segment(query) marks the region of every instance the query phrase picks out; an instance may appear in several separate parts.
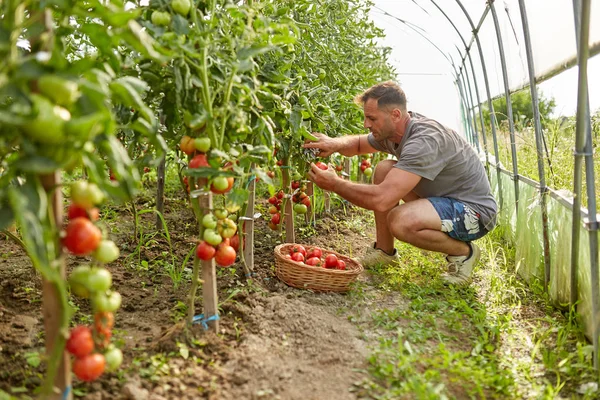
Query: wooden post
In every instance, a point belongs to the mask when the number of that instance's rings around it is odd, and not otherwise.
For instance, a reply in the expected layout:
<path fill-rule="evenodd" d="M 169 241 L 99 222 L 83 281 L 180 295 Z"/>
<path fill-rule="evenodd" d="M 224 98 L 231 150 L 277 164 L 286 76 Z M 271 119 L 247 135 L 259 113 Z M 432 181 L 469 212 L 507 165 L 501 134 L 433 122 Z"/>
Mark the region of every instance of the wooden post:
<path fill-rule="evenodd" d="M 351 169 L 350 164 L 351 166 L 350 159 L 348 157 L 344 159 L 344 167 L 343 172 L 345 172 L 345 174 L 344 178 L 348 180 L 351 180 Z"/>
<path fill-rule="evenodd" d="M 243 238 L 240 236 L 240 246 L 243 250 L 244 259 L 247 270 L 247 273 L 253 271 L 254 267 L 254 220 L 255 198 L 255 190 L 256 182 L 253 178 L 249 186 L 249 194 L 245 217 L 241 218 L 243 222 L 242 225 L 244 233 Z"/>
<path fill-rule="evenodd" d="M 216 268 L 214 258 L 207 261 L 201 261 L 203 286 L 202 288 L 203 298 L 203 308 L 204 318 L 210 318 L 218 313 L 218 298 L 217 289 Z M 213 206 L 213 196 L 212 192 L 208 192 L 199 198 L 199 203 L 201 210 L 206 211 L 212 210 Z M 218 320 L 214 320 L 207 323 L 209 327 L 216 333 L 218 330 L 219 325 Z"/>
<path fill-rule="evenodd" d="M 163 156 L 157 170 L 157 186 L 156 207 L 157 211 L 164 217 L 164 198 L 165 176 L 166 158 L 167 157 Z M 163 227 L 161 218 L 158 214 L 156 217 L 156 230 L 162 231 Z"/>
<path fill-rule="evenodd" d="M 200 267 L 202 271 L 201 273 L 203 300 L 203 312 L 205 320 L 217 314 L 218 310 L 218 299 L 216 281 L 216 271 L 214 258 L 208 261 L 202 261 L 195 256 L 193 273 L 189 297 L 188 314 L 188 327 L 192 324 L 195 312 L 195 301 L 196 293 L 199 283 Z M 190 197 L 194 211 L 199 223 L 199 234 L 203 235 L 203 230 L 201 222 L 203 216 L 212 210 L 213 204 L 212 192 L 199 189 L 191 192 Z M 211 320 L 206 323 L 214 332 L 218 332 L 218 320 Z M 204 186 L 205 182 L 201 182 L 201 186 Z M 195 179 L 192 180 L 195 186 Z"/>
<path fill-rule="evenodd" d="M 283 168 L 282 171 L 282 184 L 284 191 L 286 194 L 283 201 L 283 208 L 284 212 L 286 236 L 286 243 L 295 243 L 294 221 L 293 218 L 293 208 L 291 198 L 288 196 L 291 190 L 291 181 L 290 177 L 289 168 Z M 287 157 L 284 161 L 284 165 L 287 166 L 288 165 L 288 161 Z"/>
<path fill-rule="evenodd" d="M 330 203 L 331 199 L 331 196 L 329 191 L 324 191 L 324 209 L 326 213 L 330 213 L 331 209 Z"/>
<path fill-rule="evenodd" d="M 67 311 L 62 309 L 59 294 L 54 284 L 44 279 L 42 281 L 42 292 L 43 298 L 42 302 L 46 352 L 49 357 L 52 354 L 57 337 L 61 334 L 61 315 Z M 49 207 L 51 204 L 55 225 L 59 231 L 61 227 L 63 215 L 63 197 L 59 186 L 61 182 L 61 178 L 60 171 L 55 171 L 54 173 L 40 176 L 42 184 L 49 198 Z M 60 392 L 54 393 L 48 399 L 55 400 L 73 399 L 71 390 L 65 395 L 67 388 L 71 388 L 71 364 L 68 352 L 64 351 L 54 380 L 54 386 Z M 65 279 L 65 266 L 64 262 L 60 261 L 58 266 L 61 277 Z M 57 260 L 60 260 L 61 247 L 57 239 L 56 246 L 56 254 Z"/>
<path fill-rule="evenodd" d="M 306 192 L 307 196 L 309 196 L 311 200 L 311 206 L 309 211 L 305 215 L 305 220 L 307 225 L 310 224 L 311 220 L 315 222 L 315 203 L 314 188 L 313 183 L 314 182 L 310 181 L 307 184 L 307 188 Z"/>

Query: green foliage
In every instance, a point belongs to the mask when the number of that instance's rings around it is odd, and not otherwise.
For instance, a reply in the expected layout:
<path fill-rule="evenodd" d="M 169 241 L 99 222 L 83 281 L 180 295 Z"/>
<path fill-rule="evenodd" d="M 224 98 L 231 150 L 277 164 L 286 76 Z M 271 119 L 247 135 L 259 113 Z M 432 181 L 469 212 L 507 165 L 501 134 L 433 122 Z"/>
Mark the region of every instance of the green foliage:
<path fill-rule="evenodd" d="M 529 89 L 525 89 L 511 94 L 511 100 L 514 124 L 519 127 L 533 126 L 533 106 L 531 97 L 531 93 Z M 538 89 L 539 108 L 542 127 L 545 127 L 550 117 L 556 106 L 556 102 L 554 98 L 547 98 Z M 493 100 L 492 104 L 495 112 L 497 123 L 501 127 L 506 125 L 508 120 L 508 114 L 506 100 L 504 95 Z M 486 104 L 482 107 L 482 111 L 486 127 L 491 127 L 490 116 L 490 111 Z"/>
<path fill-rule="evenodd" d="M 539 288 L 531 289 L 517 277 L 514 268 L 514 251 L 501 238 L 501 232 L 492 233 L 479 241 L 483 256 L 480 266 L 475 272 L 475 284 L 468 287 L 446 287 L 439 280 L 441 257 L 428 255 L 411 246 L 402 244 L 398 248 L 401 264 L 373 270 L 374 280 L 381 291 L 401 293 L 402 304 L 370 310 L 367 329 L 381 333 L 378 345 L 369 358 L 370 377 L 358 385 L 357 393 L 369 398 L 392 399 L 408 398 L 431 399 L 474 398 L 593 398 L 596 394 L 591 386 L 585 394 L 580 390 L 595 380 L 590 346 L 585 340 L 581 326 L 571 315 L 567 316 L 554 312 Z"/>

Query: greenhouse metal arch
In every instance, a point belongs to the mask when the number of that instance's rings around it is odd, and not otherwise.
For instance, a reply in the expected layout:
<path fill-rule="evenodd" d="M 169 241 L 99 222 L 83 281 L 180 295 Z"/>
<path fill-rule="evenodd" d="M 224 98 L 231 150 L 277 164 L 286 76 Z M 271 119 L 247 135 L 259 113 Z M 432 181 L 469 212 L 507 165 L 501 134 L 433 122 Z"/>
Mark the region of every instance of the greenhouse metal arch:
<path fill-rule="evenodd" d="M 537 67 L 528 9 L 545 6 L 522 0 L 513 0 L 502 3 L 492 0 L 478 2 L 477 6 L 485 8 L 475 11 L 463 0 L 442 3 L 435 0 L 412 0 L 413 5 L 430 15 L 437 12 L 442 22 L 449 26 L 461 42 L 452 45 L 460 58 L 459 64 L 454 61 L 456 56 L 418 29 L 419 25 L 410 21 L 410 17 L 399 18 L 387 11 L 377 7 L 383 14 L 400 22 L 427 40 L 451 65 L 454 81 L 460 100 L 465 136 L 480 151 L 500 207 L 499 224 L 507 229 L 505 235 L 517 245 L 516 263 L 519 267 L 519 274 L 528 281 L 539 279 L 552 300 L 557 305 L 574 307 L 582 317 L 588 338 L 592 340 L 594 351 L 594 367 L 598 370 L 599 334 L 598 218 L 596 212 L 595 183 L 587 68 L 588 60 L 600 52 L 600 36 L 596 30 L 591 33 L 592 6 L 590 0 L 573 0 L 572 7 L 575 28 L 576 50 L 549 64 L 546 60 L 544 69 Z M 579 66 L 578 78 L 574 160 L 573 199 L 547 185 L 544 158 L 545 140 L 541 122 L 537 85 L 574 66 Z M 514 120 L 510 94 L 528 87 L 531 94 L 539 182 L 519 173 Z M 524 53 L 527 63 L 527 74 L 517 85 L 509 83 L 508 60 L 505 48 L 507 37 L 500 20 L 507 17 L 517 44 Z M 511 169 L 506 168 L 499 160 L 497 120 L 492 100 L 500 95 L 506 99 L 508 127 L 510 137 Z M 502 82 L 496 93 L 492 92 L 486 60 L 481 34 L 486 22 L 488 30 L 493 29 Z M 485 105 L 490 111 L 493 154 L 489 154 L 483 112 Z M 587 208 L 582 207 L 582 165 L 585 160 Z M 518 7 L 520 25 L 510 18 L 509 6 Z M 485 97 L 480 93 L 482 80 Z M 483 149 L 479 148 L 482 137 Z M 522 41 L 517 40 L 520 33 Z"/>

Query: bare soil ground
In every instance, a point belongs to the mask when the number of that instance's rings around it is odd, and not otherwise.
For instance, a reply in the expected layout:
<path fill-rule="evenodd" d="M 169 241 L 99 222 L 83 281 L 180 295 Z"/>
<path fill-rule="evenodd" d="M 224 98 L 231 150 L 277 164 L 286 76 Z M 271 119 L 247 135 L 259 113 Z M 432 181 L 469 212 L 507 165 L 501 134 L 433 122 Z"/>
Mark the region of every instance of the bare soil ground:
<path fill-rule="evenodd" d="M 172 281 L 156 262 L 169 247 L 165 237 L 156 235 L 136 252 L 138 241 L 133 232 L 133 218 L 126 208 L 116 209 L 117 217 L 107 223 L 111 238 L 121 247 L 121 258 L 107 267 L 113 272 L 114 288 L 123 295 L 123 304 L 116 316 L 113 340 L 124 352 L 125 360 L 119 372 L 105 374 L 96 382 L 88 384 L 75 380 L 73 390 L 76 395 L 85 399 L 312 399 L 342 400 L 364 398 L 355 388 L 365 376 L 370 342 L 377 338 L 377 333 L 363 323 L 372 309 L 402 303 L 402 299 L 372 291 L 368 296 L 369 285 L 361 285 L 360 291 L 347 294 L 315 293 L 288 287 L 275 277 L 273 249 L 281 238 L 260 221 L 256 228 L 255 275 L 247 281 L 238 262 L 233 269 L 220 269 L 218 278 L 221 315 L 219 332 L 214 334 L 195 324 L 192 343 L 186 344 L 181 335 L 164 336 L 182 319 L 181 303 L 186 304 L 189 278 L 174 291 Z M 44 374 L 44 362 L 37 366 L 36 357 L 44 354 L 43 322 L 41 316 L 41 280 L 21 248 L 5 238 L 0 238 L 0 389 L 17 396 L 32 397 Z M 373 239 L 373 226 L 347 223 L 354 217 L 339 210 L 319 217 L 316 229 L 306 229 L 296 242 L 316 245 L 354 256 L 359 255 Z M 166 216 L 174 253 L 182 260 L 196 242 L 193 216 L 182 200 L 167 202 Z M 74 297 L 71 301 L 78 309 L 75 319 L 79 323 L 89 323 L 91 317 L 88 302 Z M 152 232 L 153 214 L 142 216 L 146 236 Z M 81 259 L 68 258 L 68 270 L 81 263 Z M 200 312 L 202 307 L 200 294 L 195 305 Z M 364 274 L 358 279 L 368 283 L 368 275 Z"/>

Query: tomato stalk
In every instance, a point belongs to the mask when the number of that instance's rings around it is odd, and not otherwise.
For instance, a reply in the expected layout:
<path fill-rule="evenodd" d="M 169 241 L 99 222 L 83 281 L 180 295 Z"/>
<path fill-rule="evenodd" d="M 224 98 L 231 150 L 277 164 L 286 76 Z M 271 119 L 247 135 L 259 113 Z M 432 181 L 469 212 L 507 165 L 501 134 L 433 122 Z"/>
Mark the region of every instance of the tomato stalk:
<path fill-rule="evenodd" d="M 232 69 L 231 75 L 226 88 L 223 104 L 226 105 L 228 104 L 230 99 L 234 80 L 237 70 L 237 66 Z M 223 114 L 223 118 L 219 140 L 219 149 L 222 149 L 225 136 L 225 130 L 227 121 L 229 117 L 228 112 Z"/>

